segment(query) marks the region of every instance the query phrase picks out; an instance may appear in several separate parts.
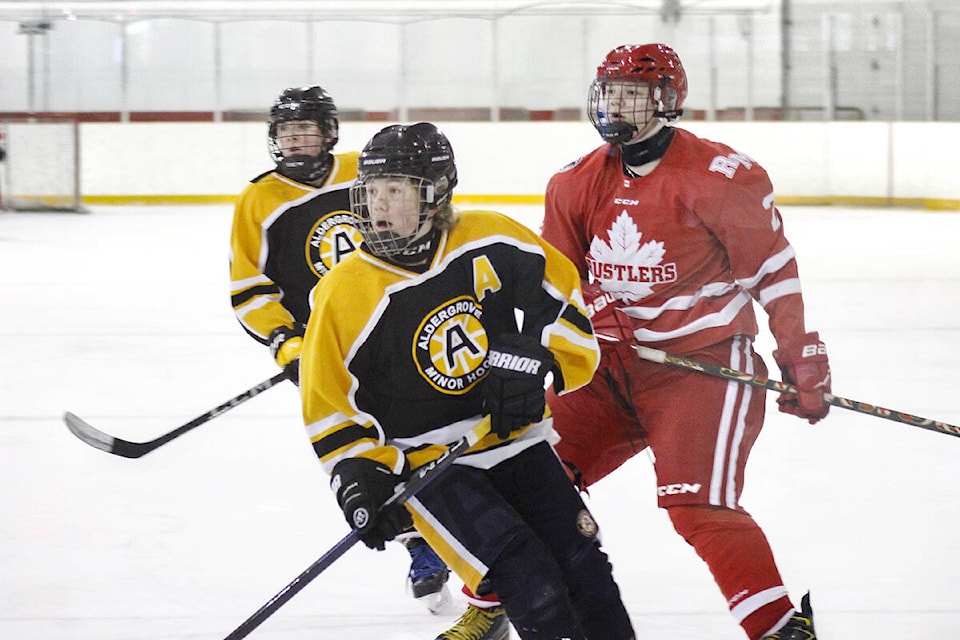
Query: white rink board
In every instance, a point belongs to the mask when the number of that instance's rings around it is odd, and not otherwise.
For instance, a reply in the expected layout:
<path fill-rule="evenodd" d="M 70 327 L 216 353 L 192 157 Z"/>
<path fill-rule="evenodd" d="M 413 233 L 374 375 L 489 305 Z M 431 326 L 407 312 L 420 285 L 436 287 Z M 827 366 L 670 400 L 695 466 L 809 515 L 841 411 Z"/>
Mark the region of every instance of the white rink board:
<path fill-rule="evenodd" d="M 960 183 L 955 178 L 953 150 L 960 141 L 960 123 L 800 122 L 690 121 L 679 124 L 700 136 L 725 143 L 759 162 L 769 172 L 778 197 L 814 198 L 856 198 L 937 199 L 960 202 Z M 235 196 L 249 180 L 274 166 L 267 151 L 265 122 L 189 123 L 148 122 L 140 123 L 81 123 L 81 193 L 86 197 L 128 198 L 134 196 Z M 460 171 L 459 195 L 541 196 L 550 177 L 561 167 L 602 144 L 598 135 L 588 122 L 438 122 L 452 143 Z M 387 122 L 343 122 L 336 151 L 358 150 Z"/>

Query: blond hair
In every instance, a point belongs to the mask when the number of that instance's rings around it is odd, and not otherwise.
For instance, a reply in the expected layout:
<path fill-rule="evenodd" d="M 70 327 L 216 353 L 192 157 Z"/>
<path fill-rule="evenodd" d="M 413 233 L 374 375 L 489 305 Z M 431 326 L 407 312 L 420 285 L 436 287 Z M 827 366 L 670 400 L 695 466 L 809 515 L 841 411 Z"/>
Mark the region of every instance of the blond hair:
<path fill-rule="evenodd" d="M 432 226 L 438 230 L 442 231 L 452 229 L 457 223 L 459 219 L 458 211 L 453 206 L 451 201 L 447 199 L 436 211 L 432 217 Z"/>

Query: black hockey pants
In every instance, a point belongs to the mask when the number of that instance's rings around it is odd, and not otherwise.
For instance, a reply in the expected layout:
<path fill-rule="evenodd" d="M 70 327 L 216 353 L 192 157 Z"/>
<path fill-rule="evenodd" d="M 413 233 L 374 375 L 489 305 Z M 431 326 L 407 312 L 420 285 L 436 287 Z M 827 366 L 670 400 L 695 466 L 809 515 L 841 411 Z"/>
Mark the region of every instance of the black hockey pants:
<path fill-rule="evenodd" d="M 599 546 L 596 525 L 551 447 L 541 442 L 488 470 L 455 464 L 415 497 L 417 510 L 424 509 L 436 532 L 446 544 L 434 545 L 460 557 L 446 559 L 453 569 L 467 561 L 475 568 L 488 568 L 486 575 L 522 640 L 555 640 L 562 637 L 574 640 L 630 640 L 634 634 L 606 555 Z"/>

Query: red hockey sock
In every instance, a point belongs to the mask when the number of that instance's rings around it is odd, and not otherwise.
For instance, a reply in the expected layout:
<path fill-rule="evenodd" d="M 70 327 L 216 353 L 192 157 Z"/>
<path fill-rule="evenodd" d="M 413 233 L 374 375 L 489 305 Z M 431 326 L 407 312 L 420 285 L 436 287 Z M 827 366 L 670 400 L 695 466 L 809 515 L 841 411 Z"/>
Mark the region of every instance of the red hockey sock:
<path fill-rule="evenodd" d="M 731 611 L 751 640 L 758 640 L 784 623 L 793 609 L 766 537 L 751 516 L 742 512 L 702 505 L 668 507 L 668 512 L 675 529 L 696 551 L 707 564 Z"/>

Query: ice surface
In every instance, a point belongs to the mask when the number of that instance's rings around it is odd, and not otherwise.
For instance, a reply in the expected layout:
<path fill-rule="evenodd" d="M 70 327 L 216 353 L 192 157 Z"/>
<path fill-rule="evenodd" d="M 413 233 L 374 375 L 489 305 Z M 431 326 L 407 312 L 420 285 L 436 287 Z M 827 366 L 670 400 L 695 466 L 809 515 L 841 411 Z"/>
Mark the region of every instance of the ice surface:
<path fill-rule="evenodd" d="M 223 638 L 348 532 L 303 433 L 295 388 L 283 383 L 139 460 L 116 458 L 79 442 L 60 418 L 68 409 L 112 435 L 132 440 L 151 440 L 277 373 L 267 351 L 243 334 L 230 309 L 227 264 L 230 207 L 103 207 L 86 214 L 0 214 L 0 638 L 15 640 L 158 640 Z M 744 503 L 766 530 L 794 599 L 810 589 L 822 639 L 953 637 L 960 628 L 960 439 L 838 409 L 817 427 L 778 413 L 770 398 L 767 426 L 751 457 Z M 784 207 L 787 230 L 799 254 L 810 327 L 819 330 L 829 348 L 836 394 L 958 425 L 960 410 L 956 381 L 960 343 L 960 215 L 903 210 Z M 591 501 L 640 640 L 711 640 L 743 638 L 704 566 L 656 507 L 650 461 L 642 454 L 592 490 Z M 398 544 L 379 554 L 356 546 L 249 636 L 262 639 L 430 640 L 454 621 L 461 608 L 434 618 L 404 590 L 408 555 Z M 501 208 L 536 228 L 541 211 L 535 207 Z M 765 334 L 758 345 L 769 364 L 772 344 Z"/>

